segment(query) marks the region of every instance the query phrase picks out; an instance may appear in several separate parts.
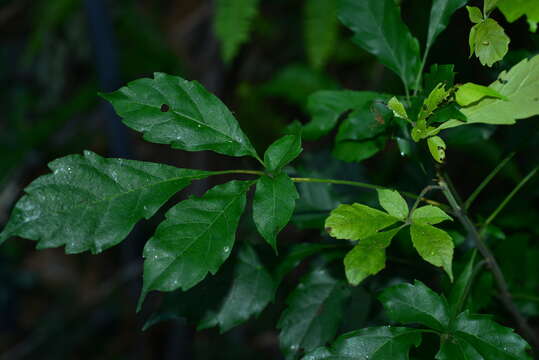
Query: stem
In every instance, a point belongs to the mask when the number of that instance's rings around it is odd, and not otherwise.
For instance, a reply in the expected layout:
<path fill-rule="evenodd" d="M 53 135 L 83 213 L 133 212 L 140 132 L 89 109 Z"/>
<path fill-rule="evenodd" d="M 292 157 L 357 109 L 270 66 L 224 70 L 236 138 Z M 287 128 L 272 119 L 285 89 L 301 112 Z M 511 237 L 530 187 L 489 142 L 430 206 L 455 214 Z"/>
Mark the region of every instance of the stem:
<path fill-rule="evenodd" d="M 419 90 L 419 87 L 424 69 L 430 50 L 430 46 L 427 46 L 423 57 L 419 72 L 416 79 L 415 87 L 413 95 L 415 96 Z"/>
<path fill-rule="evenodd" d="M 462 306 L 464 305 L 465 301 L 467 298 L 471 289 L 472 284 L 475 278 L 484 265 L 486 265 L 486 260 L 483 260 L 478 263 L 475 266 L 472 271 L 472 273 L 463 293 L 461 297 L 458 301 L 456 308 L 456 313 L 455 315 L 461 312 L 462 310 Z"/>
<path fill-rule="evenodd" d="M 473 224 L 463 208 L 458 203 L 453 193 L 448 186 L 448 182 L 440 169 L 438 172 L 438 183 L 454 212 L 468 234 L 474 241 L 478 250 L 485 259 L 486 263 L 493 275 L 495 281 L 500 292 L 500 300 L 515 320 L 523 336 L 535 349 L 539 348 L 539 342 L 535 336 L 534 332 L 528 324 L 525 318 L 521 315 L 513 301 L 503 274 L 493 254 L 484 241 L 474 224 Z"/>
<path fill-rule="evenodd" d="M 411 218 L 414 212 L 417 208 L 419 204 L 422 200 L 425 200 L 424 196 L 430 191 L 436 189 L 440 189 L 440 187 L 436 185 L 427 185 L 421 192 L 417 198 L 410 211 L 406 222 L 409 224 L 411 223 Z"/>

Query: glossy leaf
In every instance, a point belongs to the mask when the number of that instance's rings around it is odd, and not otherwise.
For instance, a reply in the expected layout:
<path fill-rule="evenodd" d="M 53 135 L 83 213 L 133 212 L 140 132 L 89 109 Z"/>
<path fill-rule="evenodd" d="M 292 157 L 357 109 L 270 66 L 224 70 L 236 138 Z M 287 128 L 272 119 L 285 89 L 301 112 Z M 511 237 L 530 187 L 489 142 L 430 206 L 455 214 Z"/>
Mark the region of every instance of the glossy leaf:
<path fill-rule="evenodd" d="M 392 97 L 389 101 L 387 105 L 389 109 L 391 109 L 394 115 L 395 116 L 406 120 L 410 120 L 409 119 L 408 115 L 404 106 L 396 97 Z"/>
<path fill-rule="evenodd" d="M 405 199 L 400 195 L 398 191 L 387 189 L 377 189 L 378 199 L 381 206 L 386 211 L 391 215 L 402 220 L 406 219 L 409 212 L 408 205 Z"/>
<path fill-rule="evenodd" d="M 385 248 L 389 246 L 392 239 L 398 232 L 400 228 L 377 233 L 360 241 L 344 258 L 345 273 L 349 283 L 353 285 L 357 285 L 363 281 L 368 276 L 377 274 L 380 271 L 385 268 Z"/>
<path fill-rule="evenodd" d="M 431 154 L 435 161 L 439 163 L 443 163 L 445 159 L 445 155 L 446 145 L 442 138 L 441 138 L 437 136 L 434 136 L 427 139 L 427 141 L 428 147 Z"/>
<path fill-rule="evenodd" d="M 453 220 L 451 217 L 438 207 L 430 205 L 425 206 L 415 209 L 411 217 L 412 222 L 416 224 L 425 224 L 434 225 L 447 220 Z"/>
<path fill-rule="evenodd" d="M 131 128 L 144 134 L 144 139 L 150 142 L 170 145 L 176 149 L 191 151 L 211 150 L 225 155 L 236 156 L 243 156 L 247 155 L 258 157 L 255 150 L 232 114 L 222 102 L 196 81 L 191 82 L 178 77 L 156 72 L 153 79 L 145 78 L 134 81 L 114 92 L 101 95 L 113 105 L 116 111 L 123 119 L 124 124 Z"/>
<path fill-rule="evenodd" d="M 224 332 L 246 321 L 253 316 L 258 316 L 273 298 L 275 285 L 271 276 L 259 259 L 253 248 L 249 246 L 244 246 L 240 251 L 238 255 L 238 262 L 235 269 L 231 288 L 223 300 L 222 304 L 217 311 L 208 312 L 205 317 L 199 325 L 197 329 L 202 329 L 217 326 Z"/>
<path fill-rule="evenodd" d="M 253 219 L 259 232 L 263 237 L 272 247 L 275 251 L 277 248 L 277 235 L 286 225 L 289 222 L 294 210 L 296 201 L 299 197 L 295 186 L 292 180 L 283 172 L 273 177 L 265 176 L 260 177 L 256 185 L 256 189 L 253 202 Z"/>
<path fill-rule="evenodd" d="M 409 360 L 409 353 L 412 347 L 418 347 L 421 342 L 421 334 L 420 330 L 401 327 L 394 327 L 386 326 L 384 327 L 375 327 L 367 328 L 342 335 L 334 342 L 330 348 L 320 348 L 304 356 L 302 360 L 373 360 Z"/>
<path fill-rule="evenodd" d="M 333 91 L 322 90 L 315 93 L 310 96 L 308 100 L 307 110 L 311 117 L 311 121 L 304 126 L 303 135 L 306 139 L 315 140 L 328 133 L 336 126 L 338 121 L 342 114 L 348 111 L 362 108 L 366 105 L 371 103 L 382 95 L 374 92 L 354 91 L 349 90 Z"/>
<path fill-rule="evenodd" d="M 301 137 L 298 135 L 285 135 L 269 146 L 264 155 L 264 160 L 267 170 L 272 171 L 279 171 L 286 165 L 295 159 L 302 152 L 301 141 Z"/>
<path fill-rule="evenodd" d="M 450 315 L 448 305 L 444 298 L 437 294 L 421 282 L 416 280 L 414 284 L 404 283 L 387 288 L 383 291 L 379 298 L 383 305 L 388 317 L 393 321 L 405 324 L 421 324 L 430 328 L 443 332 L 448 330 L 450 319 Z"/>
<path fill-rule="evenodd" d="M 455 94 L 455 99 L 458 104 L 462 106 L 468 106 L 481 100 L 487 97 L 496 98 L 505 100 L 509 100 L 493 88 L 480 85 L 472 83 L 467 83 L 458 87 L 458 88 Z"/>
<path fill-rule="evenodd" d="M 381 62 L 397 74 L 408 88 L 412 88 L 420 69 L 420 57 L 418 40 L 411 34 L 408 28 L 401 19 L 400 10 L 393 0 L 342 0 L 339 12 L 339 18 L 344 25 L 351 29 L 354 34 L 352 40 L 366 51 L 378 57 Z"/>
<path fill-rule="evenodd" d="M 259 0 L 217 0 L 215 8 L 215 24 L 214 22 L 215 33 L 221 42 L 222 46 L 221 51 L 223 58 L 226 62 L 230 62 L 236 55 L 241 45 L 245 43 L 249 37 L 252 24 L 254 18 L 257 14 Z"/>
<path fill-rule="evenodd" d="M 209 176 L 211 172 L 181 169 L 161 164 L 119 159 L 107 159 L 89 151 L 85 151 L 84 156 L 70 155 L 51 162 L 49 166 L 53 173 L 39 177 L 25 189 L 26 195 L 19 200 L 14 209 L 10 219 L 0 236 L 0 243 L 13 235 L 38 241 L 37 247 L 41 249 L 65 246 L 66 253 L 78 253 L 89 250 L 93 253 L 98 253 L 119 243 L 127 236 L 137 222 L 144 218 L 148 219 L 174 194 L 189 185 L 191 181 Z"/>
<path fill-rule="evenodd" d="M 454 245 L 450 236 L 444 231 L 429 225 L 412 224 L 410 228 L 412 242 L 421 257 L 426 261 L 432 264 L 443 268 L 452 280 L 452 261 Z"/>
<path fill-rule="evenodd" d="M 471 54 L 476 54 L 482 64 L 490 67 L 495 63 L 503 59 L 508 51 L 508 46 L 510 42 L 510 38 L 506 35 L 504 30 L 495 20 L 488 18 L 482 22 L 473 26 L 470 36 L 469 43 L 470 41 Z"/>
<path fill-rule="evenodd" d="M 140 307 L 147 293 L 153 290 L 164 291 L 172 291 L 180 288 L 185 291 L 203 280 L 209 272 L 215 274 L 224 261 L 228 258 L 235 241 L 236 229 L 245 206 L 247 191 L 253 182 L 237 181 L 232 181 L 225 184 L 216 186 L 208 191 L 201 197 L 192 197 L 179 203 L 170 209 L 165 215 L 166 219 L 158 227 L 154 235 L 145 245 L 143 255 L 145 259 L 144 268 L 142 293 L 138 303 Z"/>
<path fill-rule="evenodd" d="M 325 227 L 332 237 L 339 239 L 356 240 L 363 239 L 373 235 L 380 230 L 385 228 L 397 222 L 399 219 L 380 211 L 358 203 L 351 204 L 353 205 L 342 204 L 332 211 L 330 215 L 326 220 Z"/>
<path fill-rule="evenodd" d="M 427 43 L 426 47 L 430 48 L 440 33 L 443 32 L 449 23 L 449 21 L 454 12 L 465 5 L 469 0 L 434 0 L 431 9 L 429 26 L 427 38 Z"/>
<path fill-rule="evenodd" d="M 324 66 L 331 55 L 337 42 L 339 26 L 337 15 L 337 6 L 338 2 L 335 0 L 311 0 L 305 2 L 304 13 L 304 28 L 306 48 L 309 61 L 314 68 L 320 68 Z"/>
<path fill-rule="evenodd" d="M 469 18 L 471 22 L 476 24 L 481 23 L 484 19 L 482 11 L 477 7 L 466 6 L 466 8 L 468 12 Z"/>
<path fill-rule="evenodd" d="M 294 354 L 301 350 L 309 351 L 323 345 L 335 336 L 340 324 L 343 314 L 345 302 L 349 295 L 349 290 L 344 282 L 334 279 L 325 270 L 317 269 L 303 278 L 298 286 L 290 295 L 287 300 L 287 307 L 282 314 L 277 326 L 281 331 L 279 336 L 281 348 L 286 355 Z"/>

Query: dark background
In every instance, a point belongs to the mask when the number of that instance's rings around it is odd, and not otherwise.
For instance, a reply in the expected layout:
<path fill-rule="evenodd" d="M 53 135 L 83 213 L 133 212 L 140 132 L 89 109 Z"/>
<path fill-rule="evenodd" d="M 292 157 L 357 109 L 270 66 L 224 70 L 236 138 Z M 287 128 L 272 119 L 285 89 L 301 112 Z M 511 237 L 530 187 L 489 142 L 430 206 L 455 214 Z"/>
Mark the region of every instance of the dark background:
<path fill-rule="evenodd" d="M 7 220 L 10 210 L 28 182 L 47 172 L 46 163 L 56 158 L 88 149 L 103 155 L 161 162 L 181 167 L 214 170 L 232 168 L 257 169 L 257 164 L 247 159 L 231 159 L 208 152 L 192 153 L 171 150 L 166 146 L 142 142 L 140 135 L 123 126 L 110 107 L 96 95 L 98 91 L 112 91 L 129 81 L 160 71 L 198 80 L 229 106 L 260 153 L 295 119 L 306 123 L 305 102 L 308 95 L 318 89 L 340 88 L 401 93 L 398 78 L 350 42 L 348 30 L 341 28 L 339 40 L 326 68 L 319 72 L 308 65 L 303 34 L 303 0 L 262 0 L 251 38 L 231 64 L 222 63 L 219 43 L 212 29 L 214 2 L 203 0 L 0 0 L 0 229 Z M 36 252 L 31 241 L 13 238 L 0 247 L 0 360 L 12 359 L 279 359 L 276 323 L 286 291 L 258 319 L 220 336 L 216 328 L 196 333 L 192 324 L 166 322 L 142 332 L 143 321 L 160 302 L 159 294 L 151 297 L 141 314 L 134 314 L 141 283 L 141 249 L 163 215 L 141 223 L 124 243 L 97 256 L 86 254 L 66 256 L 61 248 Z M 474 211 L 484 218 L 539 160 L 539 122 L 536 117 L 509 127 L 475 126 L 448 132 L 448 170 L 461 193 L 468 195 L 489 171 L 511 151 L 517 155 L 481 197 Z M 493 243 L 509 258 L 503 263 L 524 299 L 519 304 L 537 329 L 539 313 L 537 291 L 539 269 L 538 182 L 534 178 L 500 216 L 491 231 L 507 242 Z M 419 165 L 401 157 L 393 141 L 378 155 L 358 165 L 330 160 L 331 136 L 303 146 L 308 154 L 296 166 L 311 174 L 360 180 L 419 193 L 427 181 Z M 525 20 L 509 25 L 498 12 L 493 16 L 505 26 L 512 40 L 508 57 L 491 69 L 481 67 L 476 58 L 469 60 L 467 39 L 470 26 L 465 10 L 460 9 L 433 49 L 427 68 L 433 63 L 454 63 L 458 82 L 490 83 L 501 71 L 539 50 L 539 35 L 529 33 Z M 402 16 L 423 45 L 431 2 L 427 0 L 404 0 Z M 315 242 L 322 237 L 320 229 L 299 230 L 307 226 L 299 215 L 279 238 L 282 245 L 305 241 Z M 493 301 L 492 281 L 487 274 L 481 284 L 485 290 L 476 308 L 494 312 L 500 310 Z M 336 188 L 331 201 L 372 200 L 373 193 Z M 174 199 L 178 201 L 190 193 L 201 194 L 211 185 L 227 179 L 212 179 L 196 183 Z M 391 269 L 409 271 L 405 276 L 416 277 L 410 268 L 418 267 L 413 257 L 410 263 L 395 261 Z M 253 224 L 245 219 L 240 235 L 254 237 Z M 289 290 L 301 274 L 301 269 L 283 285 Z M 502 309 L 498 320 L 512 326 Z M 420 264 L 417 274 L 432 268 Z M 534 254 L 530 260 L 522 260 L 523 253 Z M 518 287 L 523 277 L 529 283 Z"/>

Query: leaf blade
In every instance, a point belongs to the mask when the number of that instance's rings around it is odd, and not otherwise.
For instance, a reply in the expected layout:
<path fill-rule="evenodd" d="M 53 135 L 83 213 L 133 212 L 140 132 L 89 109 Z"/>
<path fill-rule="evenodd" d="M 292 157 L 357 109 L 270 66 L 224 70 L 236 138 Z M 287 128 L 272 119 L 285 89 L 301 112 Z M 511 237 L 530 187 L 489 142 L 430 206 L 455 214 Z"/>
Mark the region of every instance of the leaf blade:
<path fill-rule="evenodd" d="M 452 280 L 452 261 L 454 245 L 450 236 L 444 231 L 429 225 L 412 224 L 410 227 L 412 242 L 419 254 L 424 260 L 436 266 L 443 268 Z"/>
<path fill-rule="evenodd" d="M 434 0 L 431 8 L 429 25 L 427 39 L 427 43 L 426 47 L 430 48 L 436 39 L 445 29 L 448 25 L 451 17 L 453 13 L 465 5 L 469 0 Z"/>

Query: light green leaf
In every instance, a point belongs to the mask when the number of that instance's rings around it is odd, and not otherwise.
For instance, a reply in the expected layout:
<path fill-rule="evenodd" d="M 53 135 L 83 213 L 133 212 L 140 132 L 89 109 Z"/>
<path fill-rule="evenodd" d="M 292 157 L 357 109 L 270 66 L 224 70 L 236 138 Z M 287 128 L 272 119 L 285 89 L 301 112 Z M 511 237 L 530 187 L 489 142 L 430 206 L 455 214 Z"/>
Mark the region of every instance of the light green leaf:
<path fill-rule="evenodd" d="M 470 34 L 470 46 L 482 64 L 491 67 L 496 62 L 502 60 L 508 51 L 508 46 L 510 42 L 510 38 L 506 35 L 504 30 L 494 19 L 489 18 L 478 24 L 474 25 Z M 472 38 L 472 31 L 473 33 L 473 41 Z"/>
<path fill-rule="evenodd" d="M 422 258 L 426 261 L 436 266 L 442 267 L 449 276 L 451 280 L 453 279 L 452 270 L 452 261 L 454 245 L 450 236 L 445 231 L 429 225 L 412 224 L 410 228 L 411 238 L 414 246 Z"/>
<path fill-rule="evenodd" d="M 387 105 L 389 109 L 393 111 L 394 116 L 407 120 L 409 120 L 408 115 L 404 106 L 396 97 L 392 97 L 389 101 Z"/>
<path fill-rule="evenodd" d="M 366 51 L 378 57 L 379 61 L 397 74 L 408 88 L 412 88 L 420 70 L 420 61 L 419 42 L 411 33 L 402 20 L 400 14 L 400 9 L 393 0 L 342 0 L 339 12 L 339 18 L 344 25 L 351 29 L 354 34 L 352 40 Z"/>
<path fill-rule="evenodd" d="M 500 0 L 498 3 L 498 8 L 504 15 L 508 22 L 513 22 L 518 19 L 522 16 L 526 15 L 527 19 L 530 24 L 530 31 L 535 32 L 539 21 L 539 6 L 536 0 Z"/>
<path fill-rule="evenodd" d="M 383 212 L 358 203 L 351 204 L 353 205 L 342 204 L 332 211 L 330 215 L 326 220 L 325 227 L 332 237 L 339 239 L 356 240 L 363 239 L 373 235 L 380 230 L 385 228 L 397 222 L 399 219 Z"/>
<path fill-rule="evenodd" d="M 304 28 L 306 48 L 309 61 L 314 68 L 322 68 L 327 62 L 333 51 L 337 41 L 339 26 L 337 15 L 337 6 L 338 2 L 335 0 L 307 0 L 304 6 Z"/>
<path fill-rule="evenodd" d="M 349 90 L 333 91 L 324 90 L 316 92 L 309 97 L 307 107 L 308 112 L 311 117 L 311 121 L 304 126 L 303 137 L 311 140 L 315 140 L 328 133 L 336 126 L 338 121 L 342 114 L 349 110 L 361 109 L 383 95 L 373 92 L 353 91 Z"/>
<path fill-rule="evenodd" d="M 498 98 L 507 101 L 508 99 L 497 91 L 492 88 L 472 83 L 467 83 L 459 86 L 455 94 L 455 98 L 457 103 L 462 106 L 468 106 L 486 97 Z"/>
<path fill-rule="evenodd" d="M 500 0 L 484 0 L 484 2 L 483 13 L 487 15 L 487 14 L 495 8 L 497 4 Z"/>
<path fill-rule="evenodd" d="M 444 31 L 448 24 L 450 19 L 454 12 L 465 5 L 469 0 L 434 0 L 431 9 L 428 33 L 427 39 L 427 43 L 426 47 L 430 48 L 440 33 Z"/>
<path fill-rule="evenodd" d="M 280 346 L 284 353 L 289 356 L 294 354 L 301 350 L 310 351 L 325 344 L 335 336 L 340 324 L 343 314 L 345 302 L 350 294 L 349 289 L 344 282 L 335 279 L 322 269 L 316 269 L 303 278 L 298 286 L 290 295 L 287 300 L 287 307 L 283 312 L 277 325 L 281 331 L 279 335 Z"/>
<path fill-rule="evenodd" d="M 418 116 L 418 121 L 422 121 L 427 119 L 448 97 L 450 95 L 450 91 L 445 89 L 445 86 L 442 82 L 435 87 L 424 101 Z"/>
<path fill-rule="evenodd" d="M 409 353 L 412 346 L 418 347 L 421 343 L 421 330 L 399 327 L 395 327 L 385 326 L 367 328 L 345 334 L 339 337 L 330 348 L 320 348 L 304 356 L 301 360 L 405 360 L 409 360 Z"/>
<path fill-rule="evenodd" d="M 441 138 L 437 136 L 432 136 L 434 137 L 429 137 L 427 140 L 428 147 L 431 154 L 435 160 L 435 161 L 439 163 L 443 163 L 445 159 L 445 155 L 446 145 L 442 138 Z"/>
<path fill-rule="evenodd" d="M 289 222 L 294 210 L 296 201 L 299 197 L 295 186 L 292 180 L 283 172 L 273 177 L 265 176 L 260 177 L 257 183 L 253 203 L 253 219 L 259 232 L 267 242 L 271 245 L 274 250 L 277 250 L 277 235 L 286 225 Z"/>
<path fill-rule="evenodd" d="M 217 38 L 221 41 L 222 47 L 221 51 L 223 58 L 226 62 L 230 62 L 236 55 L 241 45 L 248 40 L 253 20 L 257 14 L 259 0 L 217 0 L 215 8 L 215 19 L 214 28 Z"/>
<path fill-rule="evenodd" d="M 158 227 L 153 237 L 146 244 L 143 251 L 144 261 L 143 287 L 139 303 L 139 310 L 147 293 L 153 290 L 164 291 L 172 291 L 180 288 L 185 291 L 192 287 L 204 279 L 209 271 L 214 275 L 230 254 L 235 241 L 236 230 L 246 202 L 246 193 L 253 182 L 232 181 L 221 185 L 216 186 L 208 191 L 201 197 L 192 197 L 179 203 L 170 209 L 165 215 L 166 219 Z"/>
<path fill-rule="evenodd" d="M 409 213 L 407 201 L 400 195 L 398 191 L 386 189 L 377 189 L 378 199 L 380 204 L 384 210 L 386 210 L 389 214 L 402 220 L 406 219 Z"/>
<path fill-rule="evenodd" d="M 264 160 L 267 170 L 272 171 L 280 171 L 285 166 L 296 158 L 302 152 L 301 141 L 301 137 L 297 135 L 285 135 L 269 146 L 264 155 Z"/>
<path fill-rule="evenodd" d="M 416 280 L 414 284 L 404 283 L 387 288 L 382 292 L 379 298 L 383 305 L 388 317 L 393 321 L 405 324 L 421 324 L 433 329 L 443 332 L 447 331 L 449 327 L 450 317 L 449 309 L 446 300 L 426 286 L 421 282 Z"/>
<path fill-rule="evenodd" d="M 238 255 L 238 262 L 235 267 L 234 276 L 230 290 L 223 300 L 222 305 L 215 311 L 209 311 L 199 325 L 197 329 L 203 329 L 219 325 L 221 332 L 224 332 L 246 321 L 253 316 L 258 316 L 273 298 L 275 285 L 271 276 L 259 259 L 253 248 L 249 246 L 244 246 L 240 251 Z"/>
<path fill-rule="evenodd" d="M 484 20 L 483 15 L 480 9 L 477 7 L 466 6 L 466 10 L 467 9 L 470 21 L 476 24 L 480 23 Z"/>
<path fill-rule="evenodd" d="M 530 59 L 526 59 L 522 61 L 509 70 L 501 73 L 496 81 L 488 86 L 503 96 L 508 100 L 486 98 L 474 105 L 461 109 L 462 113 L 467 116 L 468 120 L 466 124 L 477 123 L 483 123 L 499 125 L 504 124 L 514 124 L 515 120 L 527 118 L 539 114 L 539 77 L 539 55 Z M 461 125 L 463 123 L 456 122 L 450 127 Z"/>
<path fill-rule="evenodd" d="M 10 219 L 0 236 L 0 243 L 12 236 L 17 236 L 38 241 L 37 248 L 41 249 L 65 246 L 66 253 L 78 253 L 89 250 L 93 253 L 98 253 L 119 243 L 127 236 L 137 222 L 144 218 L 148 219 L 174 194 L 189 185 L 191 181 L 209 176 L 211 172 L 181 169 L 161 164 L 119 159 L 105 159 L 90 151 L 85 151 L 84 156 L 70 155 L 51 162 L 48 166 L 54 173 L 42 176 L 32 182 L 25 190 L 26 194 L 17 202 Z"/>
<path fill-rule="evenodd" d="M 196 81 L 190 82 L 181 78 L 160 73 L 154 73 L 154 79 L 145 78 L 134 81 L 114 92 L 100 95 L 112 104 L 127 126 L 144 134 L 144 139 L 151 142 L 162 144 L 170 144 L 173 148 L 190 151 L 212 150 L 221 154 L 233 156 L 243 156 L 248 155 L 258 157 L 249 140 L 242 131 L 233 115 L 223 103 Z"/>
<path fill-rule="evenodd" d="M 385 248 L 389 246 L 392 239 L 398 232 L 400 228 L 377 233 L 360 241 L 344 258 L 345 273 L 349 283 L 353 285 L 357 285 L 363 281 L 368 276 L 377 274 L 380 271 L 385 268 Z"/>
<path fill-rule="evenodd" d="M 434 225 L 447 220 L 454 220 L 450 216 L 446 214 L 443 210 L 437 207 L 431 205 L 427 205 L 422 207 L 417 208 L 413 213 L 411 217 L 412 222 L 418 224 L 423 225 L 427 224 Z"/>

